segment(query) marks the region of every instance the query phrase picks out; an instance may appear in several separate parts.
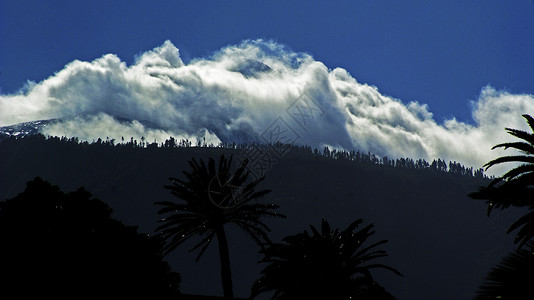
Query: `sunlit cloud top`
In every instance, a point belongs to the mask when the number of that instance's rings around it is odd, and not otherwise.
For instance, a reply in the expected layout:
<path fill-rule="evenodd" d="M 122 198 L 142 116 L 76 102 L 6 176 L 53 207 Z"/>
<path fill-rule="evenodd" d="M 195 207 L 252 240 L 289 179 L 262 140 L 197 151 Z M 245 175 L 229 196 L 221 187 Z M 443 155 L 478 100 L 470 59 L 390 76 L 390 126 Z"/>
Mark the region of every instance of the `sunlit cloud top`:
<path fill-rule="evenodd" d="M 505 127 L 527 129 L 521 114 L 534 112 L 534 95 L 517 95 L 495 90 L 490 86 L 482 87 L 479 97 L 472 102 L 473 126 L 453 119 L 437 124 L 428 105 L 404 99 L 400 100 L 381 94 L 378 88 L 359 82 L 343 68 L 331 69 L 307 54 L 294 52 L 274 41 L 248 40 L 239 44 L 223 48 L 209 57 L 194 59 L 187 64 L 182 61 L 178 49 L 169 41 L 138 56 L 130 66 L 112 53 L 91 61 L 74 61 L 39 84 L 30 82 L 16 94 L 0 95 L 0 126 L 45 119 L 59 119 L 60 121 L 43 129 L 44 135 L 73 136 L 89 141 L 107 137 L 118 140 L 143 137 L 149 141 L 162 141 L 170 136 L 196 141 L 205 137 L 208 143 L 266 141 L 265 132 L 281 124 L 292 137 L 287 141 L 317 147 L 329 146 L 342 149 L 368 151 L 381 156 L 423 158 L 430 160 L 437 158 L 460 162 L 477 168 L 503 152 L 489 151 L 493 145 L 511 139 L 504 131 Z"/>

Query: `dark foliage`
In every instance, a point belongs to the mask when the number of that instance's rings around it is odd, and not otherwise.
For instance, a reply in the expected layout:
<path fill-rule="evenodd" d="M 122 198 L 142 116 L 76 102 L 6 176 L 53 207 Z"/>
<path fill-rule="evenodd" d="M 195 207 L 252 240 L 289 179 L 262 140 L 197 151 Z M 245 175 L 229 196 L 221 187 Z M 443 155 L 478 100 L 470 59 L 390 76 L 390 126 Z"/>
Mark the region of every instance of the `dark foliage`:
<path fill-rule="evenodd" d="M 164 242 L 158 238 L 137 233 L 136 227 L 126 226 L 117 220 L 110 218 L 111 208 L 99 200 L 92 198 L 91 194 L 82 188 L 66 194 L 56 187 L 38 177 L 27 183 L 27 189 L 15 197 L 0 203 L 0 257 L 1 261 L 0 276 L 0 294 L 20 299 L 28 299 L 32 297 L 47 298 L 116 298 L 120 299 L 137 298 L 178 297 L 179 293 L 180 274 L 171 271 L 167 262 L 163 261 L 161 251 Z"/>
<path fill-rule="evenodd" d="M 357 299 L 395 299 L 374 281 L 370 271 L 375 268 L 383 268 L 402 276 L 398 271 L 386 265 L 373 262 L 378 258 L 387 256 L 386 251 L 375 249 L 388 241 L 384 240 L 368 245 L 365 243 L 374 233 L 372 224 L 358 230 L 358 226 L 363 223 L 361 219 L 355 221 L 342 231 L 338 229 L 332 230 L 328 222 L 323 219 L 320 230 L 310 225 L 311 234 L 305 231 L 296 235 L 288 236 L 283 239 L 283 243 L 271 244 L 260 252 L 265 256 L 260 262 L 269 264 L 261 271 L 262 277 L 253 285 L 252 294 L 253 298 L 264 292 L 275 291 L 271 299 Z"/>
<path fill-rule="evenodd" d="M 534 119 L 529 115 L 523 115 L 531 129 L 533 133 L 529 133 L 516 129 L 506 128 L 507 132 L 513 136 L 522 140 L 518 142 L 501 143 L 491 149 L 501 148 L 518 150 L 524 155 L 502 156 L 487 163 L 483 166 L 487 169 L 490 167 L 504 163 L 520 163 L 520 165 L 513 168 L 501 176 L 495 179 L 486 187 L 480 187 L 478 192 L 470 194 L 471 198 L 486 200 L 488 207 L 487 211 L 489 215 L 493 209 L 504 209 L 512 206 L 517 207 L 527 207 L 532 211 L 519 219 L 511 225 L 507 232 L 508 234 L 519 228 L 513 243 L 519 243 L 520 248 L 534 236 Z"/>
<path fill-rule="evenodd" d="M 487 300 L 491 299 L 514 300 L 527 300 L 534 299 L 534 292 L 531 285 L 534 281 L 534 242 L 529 242 L 526 246 L 527 249 L 518 249 L 503 259 L 498 266 L 491 271 L 486 278 L 484 283 L 480 287 L 475 300 Z"/>
<path fill-rule="evenodd" d="M 534 236 L 534 119 L 529 115 L 523 115 L 533 133 L 530 133 L 516 129 L 506 128 L 507 133 L 523 141 L 503 143 L 496 145 L 492 149 L 500 148 L 517 150 L 524 155 L 503 156 L 493 160 L 484 165 L 485 169 L 504 163 L 513 163 L 517 165 L 500 177 L 496 178 L 486 187 L 480 187 L 478 192 L 470 194 L 472 198 L 486 200 L 488 207 L 487 211 L 488 216 L 493 209 L 505 209 L 511 207 L 526 207 L 531 211 L 510 225 L 507 234 L 519 229 L 513 243 L 519 243 L 518 249 L 503 259 L 487 276 L 484 282 L 479 288 L 476 300 L 489 299 L 530 299 L 534 297 L 531 284 L 534 280 L 534 244 L 531 240 Z M 526 245 L 527 249 L 521 248 Z"/>
<path fill-rule="evenodd" d="M 474 199 L 486 200 L 488 205 L 487 210 L 488 217 L 493 209 L 505 209 L 511 207 L 528 207 L 530 212 L 516 220 L 508 229 L 506 233 L 508 234 L 518 229 L 513 241 L 520 247 L 524 246 L 534 235 L 534 190 L 530 187 L 525 186 L 514 182 L 510 182 L 496 187 L 491 185 L 487 187 L 480 187 L 478 192 L 471 193 L 470 196 Z"/>
<path fill-rule="evenodd" d="M 224 293 L 226 297 L 233 297 L 228 247 L 224 224 L 235 224 L 260 245 L 269 241 L 267 233 L 271 229 L 259 219 L 266 216 L 277 217 L 285 217 L 276 211 L 279 205 L 258 203 L 254 201 L 270 192 L 270 190 L 255 190 L 264 177 L 247 183 L 248 176 L 246 160 L 234 172 L 231 168 L 232 157 L 228 160 L 222 155 L 217 166 L 215 162 L 211 157 L 206 165 L 202 159 L 199 163 L 194 159 L 188 162 L 192 171 L 184 171 L 185 180 L 170 178 L 172 185 L 166 186 L 180 202 L 164 201 L 155 203 L 163 206 L 158 213 L 166 216 L 161 220 L 162 224 L 156 229 L 167 242 L 165 246 L 166 253 L 172 251 L 178 246 L 193 236 L 201 236 L 201 241 L 193 247 L 191 251 L 199 249 L 197 261 L 207 249 L 214 237 L 218 239 L 221 264 L 221 269 Z"/>
<path fill-rule="evenodd" d="M 534 183 L 534 120 L 530 115 L 524 114 L 523 116 L 526 120 L 532 132 L 530 133 L 520 130 L 510 128 L 506 128 L 506 131 L 511 135 L 524 141 L 504 143 L 502 143 L 495 146 L 492 149 L 502 148 L 507 149 L 514 149 L 524 153 L 524 155 L 502 156 L 487 163 L 483 166 L 487 169 L 498 164 L 510 162 L 517 163 L 522 163 L 522 164 L 512 169 L 500 177 L 496 178 L 491 184 L 492 186 L 500 182 L 508 183 L 511 182 L 524 185 L 533 185 Z"/>
<path fill-rule="evenodd" d="M 265 221 L 273 231 L 268 236 L 277 241 L 297 228 L 304 228 L 322 218 L 348 224 L 357 215 L 381 225 L 380 232 L 389 237 L 388 250 L 393 256 L 387 258 L 390 264 L 403 271 L 404 279 L 384 271 L 373 273 L 373 277 L 399 299 L 470 299 L 488 270 L 514 246 L 500 232 L 517 218 L 512 209 L 488 218 L 480 212 L 480 201 L 468 201 L 467 194 L 490 181 L 482 178 L 450 172 L 449 163 L 435 163 L 436 170 L 408 159 L 388 159 L 388 164 L 368 153 L 335 151 L 336 155 L 328 157 L 310 147 L 293 145 L 281 160 L 274 165 L 262 184 L 274 191 L 265 196 L 265 203 L 275 202 L 281 205 L 280 212 L 292 217 L 280 222 L 276 219 Z M 234 155 L 234 163 L 242 157 L 243 144 L 225 144 L 216 147 L 162 146 L 141 147 L 129 138 L 123 144 L 104 139 L 99 143 L 82 143 L 74 139 L 36 137 L 10 138 L 0 142 L 0 199 L 12 198 L 24 189 L 25 183 L 37 176 L 45 178 L 71 192 L 79 186 L 85 187 L 113 208 L 112 216 L 129 225 L 139 225 L 140 232 L 155 233 L 157 208 L 153 201 L 173 200 L 173 195 L 160 186 L 171 176 L 188 168 L 187 160 L 192 157 L 203 158 Z M 198 294 L 215 295 L 220 294 L 220 275 L 210 262 L 218 259 L 216 247 L 210 247 L 198 264 L 187 258 L 188 243 L 165 258 L 183 275 L 182 291 Z M 242 237 L 236 226 L 227 226 L 235 283 L 234 288 L 238 296 L 247 295 L 262 266 L 256 263 L 259 256 L 253 243 L 239 242 Z M 430 276 L 435 270 L 440 270 L 440 280 Z"/>
<path fill-rule="evenodd" d="M 46 142 L 52 145 L 59 145 L 65 150 L 80 146 L 85 150 L 97 150 L 108 151 L 112 148 L 118 148 L 125 150 L 148 149 L 146 150 L 162 149 L 191 148 L 196 150 L 207 149 L 219 149 L 236 150 L 243 153 L 253 149 L 265 154 L 274 149 L 284 149 L 283 154 L 291 156 L 322 158 L 340 160 L 372 165 L 380 165 L 394 168 L 420 170 L 466 176 L 482 179 L 488 179 L 482 168 L 474 170 L 473 167 L 467 167 L 457 162 L 446 161 L 441 159 L 435 159 L 430 163 L 423 159 L 401 158 L 389 158 L 385 156 L 381 158 L 369 152 L 338 150 L 326 147 L 321 150 L 304 145 L 286 144 L 277 143 L 277 145 L 248 143 L 221 143 L 217 145 L 199 142 L 194 146 L 191 141 L 185 139 L 177 140 L 171 137 L 162 143 L 144 141 L 139 142 L 131 137 L 126 143 L 124 139 L 120 142 L 110 138 L 94 140 L 91 142 L 81 141 L 77 138 L 57 137 L 50 136 L 46 137 L 41 134 L 34 134 L 20 137 L 14 136 L 1 136 L 0 142 L 5 148 L 16 144 L 20 147 L 25 144 L 33 144 Z"/>

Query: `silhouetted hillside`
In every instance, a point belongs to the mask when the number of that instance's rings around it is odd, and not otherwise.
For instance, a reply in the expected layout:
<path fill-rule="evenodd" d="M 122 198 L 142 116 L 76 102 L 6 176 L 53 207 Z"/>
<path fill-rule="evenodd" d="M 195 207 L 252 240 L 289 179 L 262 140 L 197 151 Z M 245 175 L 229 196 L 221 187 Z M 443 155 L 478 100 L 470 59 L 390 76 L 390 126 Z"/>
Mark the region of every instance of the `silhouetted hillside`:
<path fill-rule="evenodd" d="M 484 202 L 470 199 L 467 195 L 488 182 L 482 173 L 455 163 L 414 161 L 409 159 L 381 160 L 371 155 L 357 152 L 338 152 L 293 146 L 286 149 L 285 154 L 265 170 L 267 177 L 261 187 L 273 190 L 267 199 L 280 205 L 280 211 L 289 218 L 282 220 L 274 219 L 268 224 L 272 228 L 271 239 L 276 242 L 283 236 L 298 233 L 326 217 L 334 227 L 344 227 L 357 218 L 375 224 L 376 240 L 389 239 L 385 247 L 390 256 L 383 262 L 403 272 L 404 279 L 378 270 L 376 274 L 377 281 L 399 300 L 436 299 L 471 299 L 488 271 L 512 248 L 512 236 L 506 236 L 505 231 L 516 215 L 498 212 L 488 219 Z M 23 139 L 8 138 L 0 143 L 0 199 L 10 198 L 24 190 L 26 182 L 38 176 L 68 191 L 83 186 L 113 209 L 113 216 L 127 225 L 138 225 L 140 232 L 152 233 L 159 223 L 155 201 L 176 200 L 163 186 L 169 183 L 168 177 L 182 177 L 182 171 L 188 168 L 187 161 L 192 158 L 219 157 L 222 153 L 234 155 L 235 167 L 247 154 L 247 145 L 220 145 L 224 147 L 192 147 L 185 141 L 174 141 L 161 145 L 133 141 L 115 146 L 115 141 L 99 141 L 91 144 L 56 138 L 47 140 L 41 136 L 30 136 Z M 198 263 L 194 263 L 195 255 L 187 252 L 195 243 L 191 241 L 166 257 L 176 271 L 182 274 L 181 290 L 185 293 L 221 295 L 217 253 L 213 245 Z M 239 297 L 247 297 L 253 282 L 263 266 L 255 263 L 261 258 L 253 242 L 230 230 L 229 235 L 230 250 L 235 293 Z"/>

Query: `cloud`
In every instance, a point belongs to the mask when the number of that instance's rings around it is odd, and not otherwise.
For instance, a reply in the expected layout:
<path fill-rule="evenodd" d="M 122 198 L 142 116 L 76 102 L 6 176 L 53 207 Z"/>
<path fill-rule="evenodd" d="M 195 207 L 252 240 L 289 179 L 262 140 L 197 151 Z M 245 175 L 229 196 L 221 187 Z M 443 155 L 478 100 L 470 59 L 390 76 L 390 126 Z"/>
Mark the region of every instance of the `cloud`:
<path fill-rule="evenodd" d="M 179 51 L 170 41 L 138 56 L 130 67 L 114 54 L 107 54 L 91 62 L 75 60 L 42 82 L 27 84 L 18 94 L 0 95 L 0 126 L 36 120 L 57 118 L 63 120 L 42 130 L 49 135 L 75 136 L 88 141 L 108 137 L 116 140 L 145 137 L 147 141 L 162 141 L 170 136 L 194 140 L 204 138 L 215 143 L 224 142 L 264 141 L 272 137 L 271 131 L 276 128 L 286 130 L 290 141 L 315 147 L 331 146 L 349 150 L 369 151 L 378 155 L 432 159 L 437 158 L 460 162 L 477 168 L 503 152 L 489 150 L 493 145 L 512 139 L 504 132 L 505 127 L 528 129 L 520 114 L 534 113 L 534 95 L 516 95 L 496 90 L 489 86 L 482 89 L 478 98 L 472 102 L 474 126 L 451 119 L 439 125 L 426 105 L 416 102 L 404 102 L 382 94 L 376 87 L 360 83 L 342 68 L 331 69 L 307 54 L 294 52 L 275 42 L 259 40 L 247 40 L 238 45 L 225 47 L 209 57 L 195 59 L 186 65 L 180 58 Z"/>
<path fill-rule="evenodd" d="M 70 119 L 65 119 L 60 122 L 52 122 L 42 129 L 43 134 L 49 136 L 60 136 L 77 137 L 81 140 L 90 141 L 95 141 L 99 138 L 104 140 L 109 139 L 113 139 L 117 142 L 128 141 L 132 138 L 138 141 L 144 140 L 149 143 L 165 140 L 172 136 L 178 140 L 190 140 L 194 146 L 199 140 L 208 144 L 218 145 L 221 142 L 215 135 L 205 131 L 198 135 L 193 135 L 183 134 L 173 131 L 167 131 L 159 129 L 155 129 L 145 125 L 136 120 L 119 120 L 103 113 L 99 113 L 95 115 L 80 116 Z"/>

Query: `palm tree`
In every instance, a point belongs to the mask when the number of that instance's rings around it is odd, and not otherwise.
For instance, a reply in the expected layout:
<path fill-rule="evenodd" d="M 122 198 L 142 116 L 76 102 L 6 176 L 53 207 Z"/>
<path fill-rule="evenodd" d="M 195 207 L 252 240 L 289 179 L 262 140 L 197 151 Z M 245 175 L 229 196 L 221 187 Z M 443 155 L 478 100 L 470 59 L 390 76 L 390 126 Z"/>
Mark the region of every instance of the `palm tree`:
<path fill-rule="evenodd" d="M 245 160 L 235 172 L 231 172 L 232 157 L 228 160 L 222 155 L 216 168 L 214 160 L 210 157 L 207 166 L 202 159 L 198 163 L 194 158 L 189 163 L 191 171 L 184 171 L 185 179 L 170 178 L 172 185 L 164 186 L 175 196 L 181 200 L 179 202 L 167 201 L 156 202 L 156 204 L 164 206 L 157 212 L 166 216 L 159 222 L 164 223 L 156 228 L 165 240 L 164 254 L 167 254 L 193 236 L 200 236 L 201 240 L 189 251 L 198 250 L 197 262 L 216 236 L 218 242 L 221 268 L 222 284 L 225 298 L 233 298 L 230 262 L 228 243 L 225 231 L 225 224 L 231 223 L 236 225 L 247 233 L 257 244 L 262 245 L 270 242 L 267 234 L 270 230 L 268 226 L 259 219 L 265 216 L 286 217 L 275 211 L 280 206 L 273 204 L 262 204 L 253 201 L 271 192 L 268 190 L 255 190 L 264 177 L 252 181 L 246 184 L 249 174 L 246 170 L 248 162 Z"/>
<path fill-rule="evenodd" d="M 251 297 L 255 297 L 261 293 L 268 292 L 274 292 L 272 299 L 352 299 L 395 299 L 374 281 L 369 270 L 376 268 L 383 268 L 402 276 L 397 270 L 383 264 L 373 263 L 374 259 L 387 256 L 386 251 L 374 249 L 378 246 L 388 241 L 384 240 L 365 246 L 365 241 L 374 233 L 372 224 L 357 231 L 357 227 L 364 221 L 359 219 L 350 224 L 343 232 L 338 229 L 332 230 L 328 222 L 323 218 L 320 231 L 311 225 L 311 236 L 307 231 L 294 235 L 285 237 L 282 243 L 274 243 L 260 251 L 265 257 L 259 262 L 270 263 L 261 272 L 262 276 L 256 281 L 252 289 Z"/>
<path fill-rule="evenodd" d="M 521 130 L 509 128 L 505 128 L 508 133 L 524 141 L 503 143 L 494 146 L 492 149 L 502 148 L 506 149 L 510 148 L 518 150 L 524 153 L 525 155 L 502 156 L 487 163 L 483 166 L 487 169 L 495 165 L 508 162 L 523 163 L 517 167 L 516 167 L 494 180 L 491 184 L 492 186 L 502 181 L 506 183 L 520 183 L 529 185 L 534 184 L 534 119 L 529 115 L 525 114 L 523 115 L 533 133 L 529 133 Z"/>
<path fill-rule="evenodd" d="M 534 243 L 530 242 L 526 245 L 529 250 L 523 249 L 517 249 L 502 260 L 500 264 L 491 271 L 478 291 L 475 300 L 496 299 L 509 300 L 530 299 L 534 299 L 532 284 L 534 277 Z"/>
<path fill-rule="evenodd" d="M 534 236 L 534 191 L 532 187 L 534 184 L 534 119 L 529 115 L 525 114 L 523 115 L 533 133 L 529 133 L 521 130 L 506 128 L 506 132 L 524 141 L 502 143 L 492 147 L 492 150 L 499 148 L 519 150 L 524 155 L 516 155 L 500 157 L 489 162 L 484 165 L 486 170 L 493 166 L 510 162 L 520 164 L 494 180 L 486 187 L 481 187 L 478 192 L 469 195 L 475 199 L 485 199 L 488 205 L 488 216 L 494 208 L 504 209 L 511 206 L 520 207 L 529 207 L 532 212 L 522 217 L 512 224 L 506 233 L 509 233 L 521 227 L 514 240 L 521 247 Z"/>

